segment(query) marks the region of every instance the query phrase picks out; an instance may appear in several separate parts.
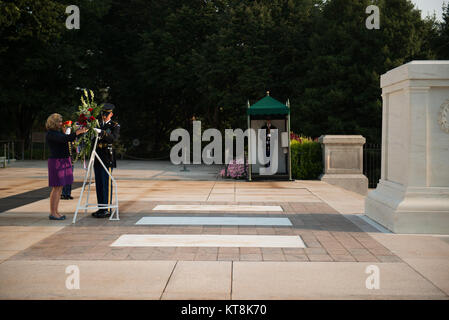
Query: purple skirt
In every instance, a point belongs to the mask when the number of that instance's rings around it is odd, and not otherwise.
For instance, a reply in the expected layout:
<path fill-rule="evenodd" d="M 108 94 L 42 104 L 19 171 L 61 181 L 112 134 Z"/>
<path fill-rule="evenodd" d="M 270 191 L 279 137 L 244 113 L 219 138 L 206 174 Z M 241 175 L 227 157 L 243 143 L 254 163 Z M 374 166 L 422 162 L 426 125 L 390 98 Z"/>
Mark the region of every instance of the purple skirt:
<path fill-rule="evenodd" d="M 72 166 L 70 158 L 48 158 L 48 169 L 49 185 L 50 187 L 61 186 L 69 185 L 73 183 L 74 179 L 73 177 Z"/>

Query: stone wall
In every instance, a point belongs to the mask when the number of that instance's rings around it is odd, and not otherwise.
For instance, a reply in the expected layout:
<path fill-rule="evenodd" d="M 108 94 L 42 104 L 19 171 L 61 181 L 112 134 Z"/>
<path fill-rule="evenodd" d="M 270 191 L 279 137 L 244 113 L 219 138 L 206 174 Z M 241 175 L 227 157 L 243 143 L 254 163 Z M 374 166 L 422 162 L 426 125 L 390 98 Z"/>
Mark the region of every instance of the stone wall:
<path fill-rule="evenodd" d="M 367 195 L 368 185 L 368 179 L 363 174 L 363 146 L 367 140 L 363 137 L 358 135 L 326 135 L 320 137 L 318 141 L 322 144 L 323 152 L 324 175 L 319 176 L 321 180 L 333 185 L 339 186 L 346 189 L 363 195 Z"/>

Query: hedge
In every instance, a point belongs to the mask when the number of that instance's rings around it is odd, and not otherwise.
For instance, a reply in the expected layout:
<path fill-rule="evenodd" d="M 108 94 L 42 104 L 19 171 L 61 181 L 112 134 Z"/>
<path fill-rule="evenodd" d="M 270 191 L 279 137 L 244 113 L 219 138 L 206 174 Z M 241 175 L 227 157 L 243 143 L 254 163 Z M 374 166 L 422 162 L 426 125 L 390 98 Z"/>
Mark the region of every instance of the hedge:
<path fill-rule="evenodd" d="M 320 143 L 303 137 L 300 141 L 296 140 L 291 140 L 292 171 L 292 176 L 294 179 L 305 180 L 316 180 L 322 174 L 323 170 L 323 164 L 321 144 Z"/>

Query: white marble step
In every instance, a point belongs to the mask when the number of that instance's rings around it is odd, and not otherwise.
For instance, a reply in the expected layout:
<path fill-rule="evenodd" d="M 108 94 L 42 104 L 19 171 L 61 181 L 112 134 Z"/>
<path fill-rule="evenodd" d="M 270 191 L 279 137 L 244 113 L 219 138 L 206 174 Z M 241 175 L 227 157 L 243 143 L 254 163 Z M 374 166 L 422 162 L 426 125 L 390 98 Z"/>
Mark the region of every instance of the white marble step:
<path fill-rule="evenodd" d="M 200 217 L 185 216 L 181 217 L 142 217 L 135 225 L 216 225 L 257 226 L 292 226 L 291 221 L 287 218 L 276 218 L 254 217 Z"/>
<path fill-rule="evenodd" d="M 255 235 L 164 235 L 124 234 L 118 238 L 115 242 L 110 245 L 113 247 L 265 247 L 288 248 L 306 248 L 300 236 Z"/>

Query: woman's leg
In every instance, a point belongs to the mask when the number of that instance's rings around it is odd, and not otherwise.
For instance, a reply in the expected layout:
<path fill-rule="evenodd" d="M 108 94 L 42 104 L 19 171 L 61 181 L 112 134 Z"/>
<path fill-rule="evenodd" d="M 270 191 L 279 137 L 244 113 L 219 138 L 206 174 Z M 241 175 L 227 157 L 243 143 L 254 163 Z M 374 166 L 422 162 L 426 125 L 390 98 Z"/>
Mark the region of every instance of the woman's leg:
<path fill-rule="evenodd" d="M 54 216 L 57 216 L 56 203 L 56 199 L 57 193 L 56 188 L 58 187 L 52 187 L 52 188 L 50 196 L 50 214 Z"/>
<path fill-rule="evenodd" d="M 57 216 L 60 217 L 61 217 L 61 216 L 58 211 L 58 208 L 59 204 L 62 191 L 63 187 L 64 186 L 60 186 L 56 187 L 56 189 L 57 195 L 55 199 L 56 203 L 55 209 L 56 209 Z"/>
<path fill-rule="evenodd" d="M 60 197 L 62 190 L 62 186 L 55 186 L 57 187 L 53 187 L 50 196 L 50 207 L 51 215 L 55 216 L 56 217 L 60 217 L 59 213 L 58 212 L 58 208 Z"/>

